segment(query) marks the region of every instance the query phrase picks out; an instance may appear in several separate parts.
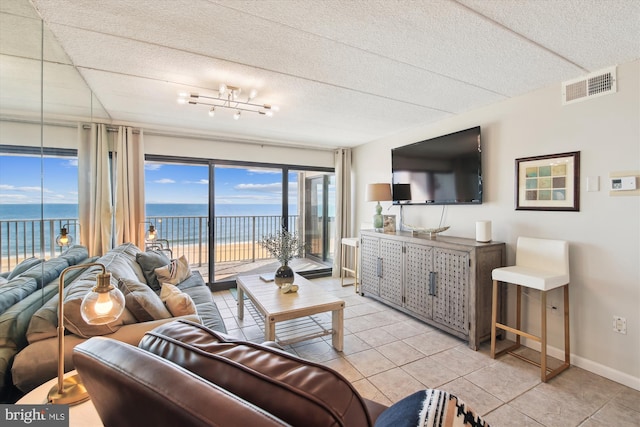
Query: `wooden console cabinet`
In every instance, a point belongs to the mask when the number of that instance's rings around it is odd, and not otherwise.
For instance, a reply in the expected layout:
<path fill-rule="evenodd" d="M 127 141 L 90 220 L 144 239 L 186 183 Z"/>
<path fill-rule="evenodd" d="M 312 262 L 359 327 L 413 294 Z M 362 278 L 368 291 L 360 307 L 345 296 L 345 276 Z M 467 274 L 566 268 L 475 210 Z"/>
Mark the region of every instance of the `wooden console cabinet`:
<path fill-rule="evenodd" d="M 470 348 L 477 350 L 480 342 L 490 338 L 491 324 L 491 296 L 492 284 L 491 273 L 493 269 L 504 266 L 506 261 L 506 244 L 497 242 L 479 243 L 472 239 L 442 236 L 431 239 L 427 236 L 415 236 L 408 232 L 384 233 L 362 230 L 361 235 L 361 293 L 385 303 L 431 325 L 468 341 Z"/>

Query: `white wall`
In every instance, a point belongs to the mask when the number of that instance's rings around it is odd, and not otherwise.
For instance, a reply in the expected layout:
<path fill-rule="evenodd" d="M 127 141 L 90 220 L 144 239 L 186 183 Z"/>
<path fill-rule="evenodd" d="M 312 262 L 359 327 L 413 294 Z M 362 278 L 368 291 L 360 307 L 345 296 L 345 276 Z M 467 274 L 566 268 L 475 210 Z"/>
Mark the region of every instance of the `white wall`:
<path fill-rule="evenodd" d="M 513 264 L 516 238 L 521 235 L 568 240 L 570 244 L 571 280 L 570 291 L 572 363 L 640 390 L 640 196 L 611 197 L 607 188 L 609 173 L 619 171 L 640 171 L 640 60 L 617 67 L 618 92 L 562 107 L 560 84 L 457 116 L 357 147 L 353 153 L 356 197 L 356 223 L 371 223 L 375 203 L 364 201 L 364 187 L 370 182 L 390 182 L 391 172 L 390 150 L 395 147 L 479 125 L 482 129 L 484 196 L 483 205 L 449 206 L 445 208 L 443 225 L 452 226 L 445 234 L 475 238 L 475 220 L 485 219 L 492 220 L 494 240 L 507 242 L 508 264 Z M 514 174 L 516 158 L 567 152 L 581 151 L 580 212 L 514 211 Z M 405 223 L 426 227 L 438 226 L 443 206 L 412 206 L 404 208 Z M 562 318 L 558 312 L 549 309 L 548 329 L 551 334 L 550 345 L 562 349 Z M 534 292 L 524 300 L 532 307 L 527 320 L 534 332 L 539 330 L 539 298 Z M 612 331 L 613 314 L 627 318 L 627 335 Z M 600 192 L 586 192 L 586 176 L 597 176 L 600 180 Z M 562 293 L 558 290 L 551 293 L 549 303 L 561 307 Z M 399 210 L 387 201 L 384 212 L 399 215 Z M 512 309 L 508 318 L 514 318 Z"/>

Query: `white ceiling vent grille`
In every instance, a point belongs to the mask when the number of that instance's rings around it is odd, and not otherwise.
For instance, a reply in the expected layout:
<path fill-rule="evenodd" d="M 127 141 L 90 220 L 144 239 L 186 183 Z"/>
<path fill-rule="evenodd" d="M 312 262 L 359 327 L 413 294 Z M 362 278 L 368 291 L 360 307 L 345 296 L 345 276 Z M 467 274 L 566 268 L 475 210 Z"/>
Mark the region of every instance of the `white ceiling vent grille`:
<path fill-rule="evenodd" d="M 562 91 L 563 105 L 579 102 L 587 99 L 617 92 L 616 81 L 616 67 L 612 67 L 607 69 L 592 73 L 588 75 L 562 83 Z"/>

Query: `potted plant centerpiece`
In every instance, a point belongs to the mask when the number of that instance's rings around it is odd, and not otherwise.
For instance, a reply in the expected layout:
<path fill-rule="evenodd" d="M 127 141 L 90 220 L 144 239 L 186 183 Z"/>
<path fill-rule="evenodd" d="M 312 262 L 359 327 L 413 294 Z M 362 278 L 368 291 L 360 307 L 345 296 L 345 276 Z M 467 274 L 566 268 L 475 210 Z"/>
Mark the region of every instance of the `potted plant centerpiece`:
<path fill-rule="evenodd" d="M 280 232 L 264 236 L 258 243 L 263 247 L 274 257 L 281 263 L 275 274 L 275 283 L 280 287 L 284 284 L 289 283 L 293 283 L 294 279 L 294 273 L 290 266 L 288 265 L 291 259 L 301 257 L 305 249 L 306 245 L 301 241 L 296 233 L 292 233 L 283 227 Z"/>

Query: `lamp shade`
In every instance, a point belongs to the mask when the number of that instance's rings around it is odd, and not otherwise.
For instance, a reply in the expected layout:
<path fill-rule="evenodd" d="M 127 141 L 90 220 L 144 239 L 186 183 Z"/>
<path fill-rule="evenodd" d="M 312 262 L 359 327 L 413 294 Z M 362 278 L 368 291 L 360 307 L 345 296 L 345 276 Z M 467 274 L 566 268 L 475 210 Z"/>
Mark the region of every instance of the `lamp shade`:
<path fill-rule="evenodd" d="M 392 200 L 391 189 L 390 184 L 386 183 L 375 183 L 373 184 L 368 184 L 366 190 L 366 201 L 388 201 Z"/>

